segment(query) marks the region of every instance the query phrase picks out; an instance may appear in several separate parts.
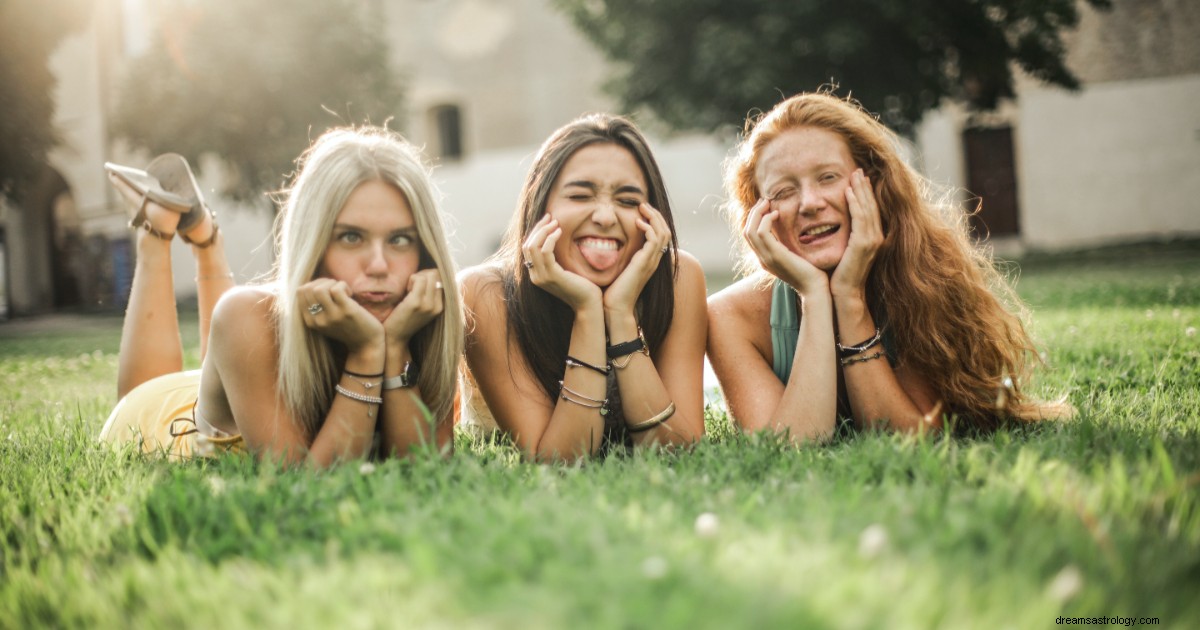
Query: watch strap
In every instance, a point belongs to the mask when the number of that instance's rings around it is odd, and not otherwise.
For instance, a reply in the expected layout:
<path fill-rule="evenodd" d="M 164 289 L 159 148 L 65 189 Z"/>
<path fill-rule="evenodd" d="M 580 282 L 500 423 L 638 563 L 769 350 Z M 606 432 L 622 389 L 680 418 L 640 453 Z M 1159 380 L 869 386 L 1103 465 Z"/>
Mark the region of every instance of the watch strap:
<path fill-rule="evenodd" d="M 416 385 L 418 375 L 416 366 L 409 360 L 401 374 L 383 380 L 381 386 L 382 390 L 391 390 L 411 387 Z"/>

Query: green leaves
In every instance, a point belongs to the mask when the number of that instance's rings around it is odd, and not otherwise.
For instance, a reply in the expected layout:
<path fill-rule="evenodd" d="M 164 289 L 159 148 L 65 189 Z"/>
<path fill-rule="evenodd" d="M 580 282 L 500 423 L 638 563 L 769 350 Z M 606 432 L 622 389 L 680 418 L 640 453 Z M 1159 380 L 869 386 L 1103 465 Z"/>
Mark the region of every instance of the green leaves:
<path fill-rule="evenodd" d="M 1013 66 L 1047 82 L 1074 89 L 1079 83 L 1063 62 L 1062 31 L 1078 24 L 1077 0 L 982 0 L 974 3 L 957 0 L 798 0 L 787 2 L 744 0 L 733 2 L 682 0 L 558 0 L 554 1 L 618 68 L 608 86 L 628 110 L 648 109 L 673 128 L 709 130 L 741 126 L 748 112 L 768 109 L 783 97 L 831 83 L 840 86 L 891 125 L 903 130 L 919 122 L 924 113 L 949 99 L 987 110 L 1013 95 Z M 1086 0 L 1095 7 L 1106 7 L 1109 0 Z"/>

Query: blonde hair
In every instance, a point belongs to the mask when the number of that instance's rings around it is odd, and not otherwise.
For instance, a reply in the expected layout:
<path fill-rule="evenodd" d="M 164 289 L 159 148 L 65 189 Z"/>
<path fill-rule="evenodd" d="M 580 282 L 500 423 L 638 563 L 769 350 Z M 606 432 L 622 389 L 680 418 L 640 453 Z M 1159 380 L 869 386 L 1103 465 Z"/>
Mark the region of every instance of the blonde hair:
<path fill-rule="evenodd" d="M 341 372 L 339 344 L 305 326 L 296 297 L 299 287 L 313 279 L 330 241 L 335 220 L 351 193 L 362 183 L 379 180 L 393 185 L 402 192 L 412 211 L 421 245 L 421 269 L 436 268 L 444 289 L 444 312 L 415 335 L 410 349 L 419 368 L 418 383 L 426 406 L 437 420 L 446 418 L 456 395 L 456 371 L 463 347 L 463 317 L 453 262 L 449 252 L 435 190 L 418 150 L 397 134 L 381 127 L 336 128 L 325 133 L 297 160 L 298 172 L 290 188 L 282 192 L 282 209 L 276 221 L 276 250 L 278 256 L 273 276 L 278 291 L 273 308 L 280 350 L 278 384 L 290 412 L 310 435 L 315 435 L 332 403 L 334 388 Z"/>
<path fill-rule="evenodd" d="M 768 144 L 785 132 L 800 127 L 815 127 L 834 132 L 846 142 L 856 166 L 863 169 L 873 185 L 885 236 L 867 280 L 868 305 L 874 318 L 889 330 L 896 360 L 924 376 L 947 405 L 948 411 L 981 428 L 993 428 L 1006 417 L 1027 420 L 1070 415 L 1070 405 L 1030 401 L 1021 390 L 1036 357 L 1035 347 L 1026 330 L 1027 309 L 992 264 L 990 255 L 971 241 L 964 213 L 948 200 L 934 201 L 932 185 L 902 159 L 897 136 L 854 102 L 823 93 L 809 93 L 788 98 L 760 118 L 748 120 L 745 136 L 725 166 L 725 180 L 731 224 L 741 233 L 750 209 L 762 195 L 755 177 L 759 157 Z M 743 273 L 758 272 L 759 264 L 746 243 L 742 243 L 743 255 L 738 269 Z"/>

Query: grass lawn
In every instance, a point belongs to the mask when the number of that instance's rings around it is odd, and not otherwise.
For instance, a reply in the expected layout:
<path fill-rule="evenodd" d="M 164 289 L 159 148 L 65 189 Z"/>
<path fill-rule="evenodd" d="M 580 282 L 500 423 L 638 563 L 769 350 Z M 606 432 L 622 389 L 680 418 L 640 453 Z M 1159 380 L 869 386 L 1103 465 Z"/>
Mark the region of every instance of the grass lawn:
<path fill-rule="evenodd" d="M 458 436 L 456 456 L 445 462 L 433 456 L 321 472 L 282 471 L 239 458 L 172 464 L 104 450 L 94 439 L 113 404 L 120 319 L 99 317 L 67 332 L 0 325 L 0 628 L 69 627 L 721 627 L 1055 627 L 1056 617 L 1154 617 L 1166 628 L 1200 625 L 1200 282 L 1200 244 L 1190 243 L 1027 259 L 1018 288 L 1035 309 L 1034 327 L 1049 363 L 1034 388 L 1045 397 L 1065 393 L 1080 412 L 1074 421 L 1008 430 L 987 437 L 914 439 L 874 434 L 851 435 L 825 447 L 789 448 L 773 440 L 736 436 L 719 410 L 709 417 L 710 437 L 688 454 L 645 454 L 564 468 L 524 464 L 510 449 Z M 188 329 L 189 362 L 196 363 L 195 333 Z"/>

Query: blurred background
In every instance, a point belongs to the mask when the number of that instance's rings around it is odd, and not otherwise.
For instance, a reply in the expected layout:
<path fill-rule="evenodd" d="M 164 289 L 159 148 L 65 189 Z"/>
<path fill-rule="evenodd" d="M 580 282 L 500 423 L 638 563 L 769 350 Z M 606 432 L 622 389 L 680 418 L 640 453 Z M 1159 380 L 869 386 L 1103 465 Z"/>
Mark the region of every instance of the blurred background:
<path fill-rule="evenodd" d="M 275 209 L 266 194 L 283 186 L 298 154 L 328 126 L 385 122 L 425 149 L 452 221 L 452 243 L 459 266 L 477 264 L 494 251 L 516 204 L 517 194 L 536 148 L 555 128 L 588 111 L 630 114 L 647 132 L 666 178 L 682 246 L 700 259 L 716 288 L 732 278 L 733 240 L 721 214 L 721 165 L 749 113 L 768 109 L 784 96 L 835 84 L 840 95 L 852 95 L 902 135 L 912 163 L 935 182 L 953 189 L 977 231 L 1002 255 L 1084 248 L 1113 242 L 1200 238 L 1200 1 L 1177 0 L 792 0 L 255 0 L 0 0 L 0 317 L 123 309 L 132 273 L 132 249 L 126 214 L 104 177 L 105 160 L 141 167 L 159 152 L 176 151 L 190 159 L 221 225 L 239 282 L 260 278 L 272 265 L 270 231 Z M 173 247 L 177 293 L 182 300 L 194 294 L 192 257 L 179 243 Z"/>

